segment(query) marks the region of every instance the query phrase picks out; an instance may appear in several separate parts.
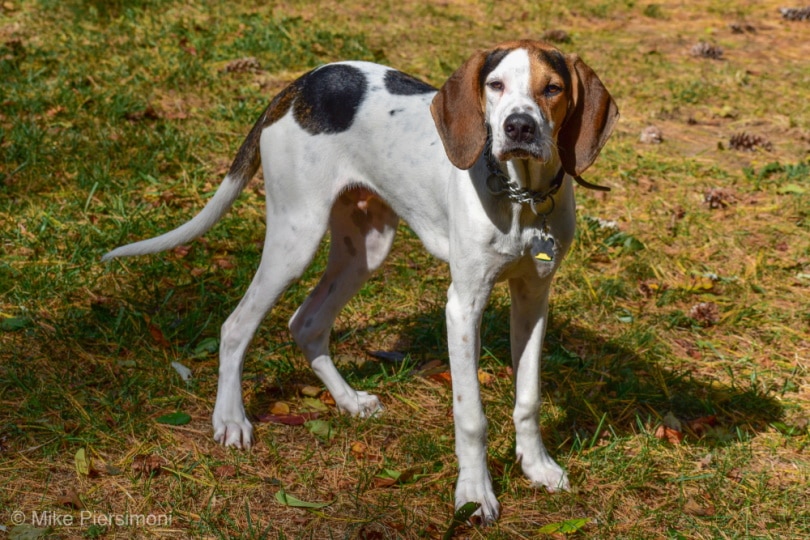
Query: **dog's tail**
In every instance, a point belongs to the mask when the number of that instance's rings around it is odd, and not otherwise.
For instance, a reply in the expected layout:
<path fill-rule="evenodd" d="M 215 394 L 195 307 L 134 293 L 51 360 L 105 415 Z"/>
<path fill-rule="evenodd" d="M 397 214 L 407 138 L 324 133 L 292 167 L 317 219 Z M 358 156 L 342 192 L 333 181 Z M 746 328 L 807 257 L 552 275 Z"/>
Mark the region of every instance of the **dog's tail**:
<path fill-rule="evenodd" d="M 225 178 L 213 196 L 201 211 L 189 221 L 174 230 L 153 238 L 118 247 L 102 257 L 104 262 L 115 258 L 155 253 L 170 249 L 200 237 L 212 227 L 228 210 L 260 166 L 260 137 L 265 126 L 266 110 L 254 125 L 238 152 Z"/>

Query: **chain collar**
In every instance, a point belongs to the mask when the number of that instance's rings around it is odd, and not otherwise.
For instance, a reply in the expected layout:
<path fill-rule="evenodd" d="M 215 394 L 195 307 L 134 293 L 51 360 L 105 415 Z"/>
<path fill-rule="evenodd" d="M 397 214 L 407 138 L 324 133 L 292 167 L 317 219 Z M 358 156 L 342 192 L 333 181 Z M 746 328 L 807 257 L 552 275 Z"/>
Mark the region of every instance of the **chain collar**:
<path fill-rule="evenodd" d="M 542 192 L 519 187 L 514 185 L 510 177 L 501 169 L 500 164 L 491 153 L 492 137 L 488 134 L 484 150 L 486 164 L 489 174 L 487 180 L 487 188 L 494 195 L 504 194 L 512 201 L 519 204 L 528 204 L 534 213 L 538 215 L 537 206 L 551 199 L 551 207 L 544 215 L 550 214 L 554 208 L 554 201 L 553 197 L 560 189 L 566 172 L 562 166 L 552 181 L 548 190 Z M 572 176 L 577 183 L 585 188 L 605 192 L 610 191 L 609 187 L 597 185 L 584 180 L 581 176 Z"/>
<path fill-rule="evenodd" d="M 528 205 L 534 213 L 538 215 L 537 207 L 550 200 L 552 206 L 542 215 L 549 215 L 554 209 L 555 205 L 553 197 L 560 189 L 565 175 L 565 170 L 561 167 L 553 179 L 548 189 L 544 191 L 538 191 L 516 186 L 511 179 L 501 168 L 499 163 L 491 153 L 491 137 L 488 136 L 484 150 L 487 168 L 489 174 L 487 178 L 487 188 L 494 195 L 504 195 L 510 200 L 516 203 Z"/>

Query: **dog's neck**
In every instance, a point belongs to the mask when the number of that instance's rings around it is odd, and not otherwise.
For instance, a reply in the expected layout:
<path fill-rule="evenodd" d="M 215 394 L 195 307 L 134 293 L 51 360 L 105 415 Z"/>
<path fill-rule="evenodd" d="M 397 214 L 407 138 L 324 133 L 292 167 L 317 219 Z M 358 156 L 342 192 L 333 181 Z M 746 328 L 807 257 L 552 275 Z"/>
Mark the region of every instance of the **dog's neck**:
<path fill-rule="evenodd" d="M 520 188 L 543 193 L 555 188 L 561 183 L 561 176 L 564 175 L 560 161 L 555 159 L 544 162 L 528 159 L 513 159 L 499 165 L 509 178 L 511 183 Z"/>
<path fill-rule="evenodd" d="M 523 159 L 514 159 L 503 162 L 498 161 L 487 148 L 483 157 L 486 164 L 487 174 L 486 186 L 490 194 L 496 197 L 503 197 L 514 203 L 530 208 L 536 214 L 549 203 L 554 204 L 550 199 L 554 197 L 562 186 L 566 174 L 557 156 L 552 160 L 545 162 Z"/>

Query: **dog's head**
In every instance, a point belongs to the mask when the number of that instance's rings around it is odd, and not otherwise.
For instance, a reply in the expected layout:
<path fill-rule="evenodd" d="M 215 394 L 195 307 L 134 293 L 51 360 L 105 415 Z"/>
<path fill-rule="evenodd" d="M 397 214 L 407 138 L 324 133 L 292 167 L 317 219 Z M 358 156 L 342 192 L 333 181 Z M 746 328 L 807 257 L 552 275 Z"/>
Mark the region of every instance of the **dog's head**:
<path fill-rule="evenodd" d="M 544 162 L 553 158 L 555 145 L 564 170 L 572 176 L 578 176 L 593 163 L 612 131 L 618 116 L 617 106 L 593 70 L 575 55 L 565 55 L 552 46 L 536 41 L 517 41 L 502 44 L 491 50 L 477 52 L 451 76 L 433 99 L 431 111 L 449 159 L 457 168 L 470 169 L 482 152 L 490 131 L 492 140 L 492 154 L 500 161 L 512 159 L 531 159 Z"/>

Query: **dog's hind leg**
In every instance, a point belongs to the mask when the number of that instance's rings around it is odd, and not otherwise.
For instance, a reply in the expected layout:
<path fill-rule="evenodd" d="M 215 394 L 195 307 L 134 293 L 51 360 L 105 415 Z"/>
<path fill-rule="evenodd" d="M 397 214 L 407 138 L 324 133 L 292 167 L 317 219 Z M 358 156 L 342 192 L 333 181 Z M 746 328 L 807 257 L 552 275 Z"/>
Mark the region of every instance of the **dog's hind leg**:
<path fill-rule="evenodd" d="M 377 196 L 364 188 L 354 188 L 342 194 L 334 204 L 330 218 L 331 244 L 327 267 L 321 280 L 291 319 L 289 326 L 294 338 L 315 372 L 332 395 L 340 411 L 359 416 L 369 416 L 382 409 L 379 399 L 375 396 L 361 391 L 355 391 L 338 372 L 329 354 L 329 336 L 334 321 L 339 312 L 387 257 L 395 235 L 398 217 L 388 205 Z"/>
<path fill-rule="evenodd" d="M 266 234 L 261 262 L 249 288 L 237 307 L 223 324 L 221 332 L 219 377 L 216 401 L 213 415 L 214 439 L 225 446 L 248 448 L 252 441 L 252 427 L 246 416 L 242 398 L 241 379 L 244 359 L 247 348 L 258 326 L 286 288 L 304 272 L 317 250 L 327 226 L 328 205 L 318 207 L 301 202 L 295 209 L 290 202 L 295 198 L 278 193 L 268 194 L 268 214 Z M 271 200 L 284 200 L 288 203 L 281 211 L 271 210 Z"/>

